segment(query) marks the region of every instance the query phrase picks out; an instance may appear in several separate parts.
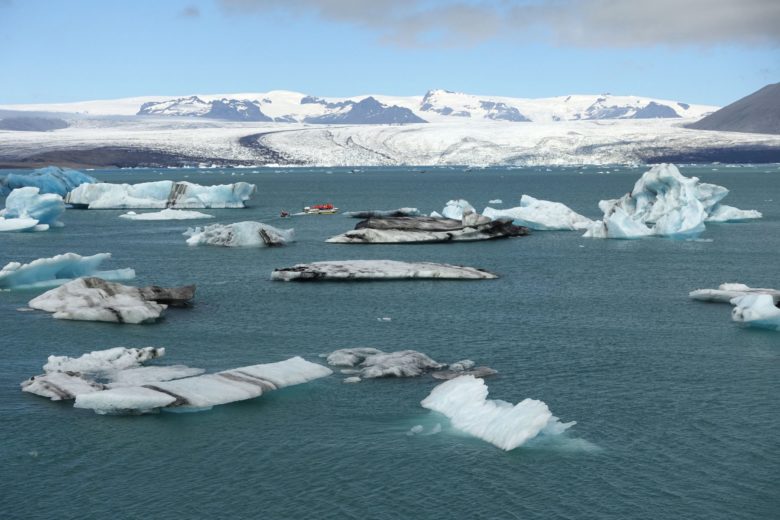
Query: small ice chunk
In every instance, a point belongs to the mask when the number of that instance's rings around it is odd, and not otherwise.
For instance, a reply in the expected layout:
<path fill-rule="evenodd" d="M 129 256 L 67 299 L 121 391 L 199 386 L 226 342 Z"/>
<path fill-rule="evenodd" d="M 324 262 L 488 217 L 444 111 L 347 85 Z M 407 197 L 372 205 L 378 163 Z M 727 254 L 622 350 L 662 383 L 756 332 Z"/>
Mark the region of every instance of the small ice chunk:
<path fill-rule="evenodd" d="M 187 210 L 164 209 L 158 212 L 151 212 L 138 214 L 133 211 L 118 216 L 121 218 L 132 220 L 145 221 L 173 220 L 207 219 L 215 216 L 195 211 Z"/>
<path fill-rule="evenodd" d="M 424 427 L 421 425 L 415 425 L 406 433 L 409 435 L 416 435 L 421 433 L 424 431 Z"/>
<path fill-rule="evenodd" d="M 343 380 L 343 384 L 344 383 L 352 384 L 361 382 L 363 380 L 359 377 L 355 376 L 351 377 L 348 377 Z"/>
<path fill-rule="evenodd" d="M 449 200 L 441 213 L 443 217 L 456 220 L 462 220 L 465 213 L 476 213 L 475 208 L 467 201 L 463 199 Z"/>
<path fill-rule="evenodd" d="M 492 199 L 487 202 L 490 204 L 502 204 L 503 202 L 503 200 L 501 199 Z"/>

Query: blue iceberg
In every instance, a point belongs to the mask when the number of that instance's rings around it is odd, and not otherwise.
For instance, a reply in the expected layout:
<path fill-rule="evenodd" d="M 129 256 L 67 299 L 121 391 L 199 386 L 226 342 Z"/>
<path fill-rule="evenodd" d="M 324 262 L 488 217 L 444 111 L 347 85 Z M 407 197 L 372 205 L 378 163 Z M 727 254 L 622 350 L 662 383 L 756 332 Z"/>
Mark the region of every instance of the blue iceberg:
<path fill-rule="evenodd" d="M 25 187 L 38 187 L 41 194 L 57 194 L 63 197 L 72 190 L 82 184 L 95 183 L 99 181 L 91 176 L 77 170 L 49 166 L 24 174 L 10 173 L 0 180 L 0 196 L 6 196 L 14 189 Z"/>

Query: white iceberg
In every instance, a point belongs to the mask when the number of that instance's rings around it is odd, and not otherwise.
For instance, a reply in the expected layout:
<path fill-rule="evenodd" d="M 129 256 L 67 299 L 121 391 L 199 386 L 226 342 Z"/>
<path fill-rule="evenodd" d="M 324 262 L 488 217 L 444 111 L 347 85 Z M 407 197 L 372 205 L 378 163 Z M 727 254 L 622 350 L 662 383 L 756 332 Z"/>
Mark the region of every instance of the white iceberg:
<path fill-rule="evenodd" d="M 476 213 L 475 208 L 467 201 L 463 199 L 449 200 L 441 213 L 441 215 L 445 218 L 460 220 L 462 219 L 465 213 Z"/>
<path fill-rule="evenodd" d="M 194 297 L 195 285 L 168 289 L 153 286 L 141 288 L 112 283 L 95 277 L 84 277 L 70 281 L 31 300 L 28 304 L 30 308 L 51 312 L 56 319 L 114 322 L 135 324 L 152 322 L 158 320 L 168 305 L 183 305 Z"/>
<path fill-rule="evenodd" d="M 440 413 L 448 417 L 453 427 L 490 443 L 506 451 L 511 450 L 542 434 L 553 435 L 560 434 L 575 424 L 575 422 L 562 423 L 551 412 L 544 402 L 527 398 L 515 405 L 504 401 L 488 399 L 488 388 L 482 380 L 468 374 L 445 382 L 435 387 L 421 403 L 423 407 Z"/>
<path fill-rule="evenodd" d="M 291 281 L 361 280 L 435 279 L 454 280 L 496 279 L 496 275 L 477 268 L 427 262 L 404 262 L 389 260 L 351 260 L 347 261 L 329 261 L 300 264 L 291 267 L 275 269 L 271 276 L 272 280 Z"/>
<path fill-rule="evenodd" d="M 712 302 L 729 303 L 736 298 L 753 294 L 765 294 L 770 295 L 775 303 L 780 302 L 780 290 L 765 288 L 753 288 L 741 283 L 723 283 L 716 289 L 698 289 L 690 292 L 689 297 L 695 300 L 701 301 Z"/>
<path fill-rule="evenodd" d="M 750 294 L 734 298 L 731 302 L 735 307 L 732 310 L 732 320 L 749 326 L 773 330 L 780 331 L 780 308 L 777 307 L 776 301 L 771 294 Z"/>
<path fill-rule="evenodd" d="M 177 182 L 165 180 L 130 185 L 105 183 L 83 184 L 71 191 L 65 198 L 65 202 L 76 207 L 91 209 L 131 209 L 138 208 L 161 209 L 243 208 L 256 190 L 256 186 L 245 182 L 223 185 L 203 186 L 187 182 Z"/>
<path fill-rule="evenodd" d="M 715 221 L 742 220 L 749 218 L 760 218 L 760 212 L 739 210 L 728 206 L 721 206 L 720 201 L 729 193 L 725 187 L 699 182 L 699 178 L 683 176 L 673 164 L 661 164 L 652 167 L 636 182 L 632 191 L 619 199 L 600 201 L 599 208 L 604 212 L 604 219 L 593 223 L 584 236 L 594 238 L 639 238 L 651 235 L 678 238 L 694 238 L 704 231 L 706 221 L 711 218 Z"/>
<path fill-rule="evenodd" d="M 434 360 L 425 354 L 414 350 L 406 350 L 388 353 L 374 348 L 347 348 L 337 350 L 327 355 L 328 364 L 334 366 L 347 367 L 342 373 L 353 375 L 356 379 L 348 378 L 352 382 L 357 382 L 361 379 L 368 379 L 386 377 L 416 377 L 431 372 L 436 376 L 447 379 L 454 377 L 455 372 L 459 375 L 470 374 L 480 377 L 492 375 L 497 372 L 487 367 L 480 367 L 474 368 L 474 362 L 470 360 L 463 360 L 452 364 L 440 363 Z"/>
<path fill-rule="evenodd" d="M 101 264 L 112 257 L 110 253 L 101 253 L 90 256 L 82 256 L 75 253 L 65 253 L 49 258 L 41 258 L 26 264 L 11 262 L 4 266 L 0 272 L 0 289 L 24 289 L 57 286 L 79 277 L 88 276 L 94 276 L 107 280 L 116 281 L 129 280 L 135 278 L 135 271 L 129 268 L 105 271 L 98 271 Z"/>
<path fill-rule="evenodd" d="M 12 190 L 6 199 L 4 210 L 0 211 L 0 231 L 46 230 L 50 227 L 59 227 L 63 225 L 58 219 L 65 210 L 65 206 L 61 196 L 54 194 L 40 194 L 38 187 L 25 187 Z"/>
<path fill-rule="evenodd" d="M 147 221 L 170 220 L 179 220 L 202 219 L 214 218 L 215 216 L 199 212 L 187 210 L 164 209 L 158 212 L 143 213 L 138 214 L 132 211 L 118 216 L 118 217 L 130 220 Z"/>
<path fill-rule="evenodd" d="M 248 366 L 220 372 L 138 386 L 126 386 L 76 395 L 74 407 L 91 409 L 100 414 L 131 413 L 148 413 L 163 408 L 192 409 L 200 410 L 223 404 L 255 398 L 269 391 L 289 386 L 300 384 L 330 375 L 333 371 L 321 365 L 309 362 L 299 357 L 294 357 L 281 362 Z"/>
<path fill-rule="evenodd" d="M 12 190 L 24 187 L 38 187 L 41 194 L 53 193 L 64 197 L 67 193 L 81 184 L 99 182 L 95 178 L 77 170 L 48 166 L 25 174 L 11 173 L 0 179 L 0 196 L 7 196 Z"/>
<path fill-rule="evenodd" d="M 498 218 L 510 218 L 514 224 L 527 227 L 534 230 L 587 230 L 593 224 L 592 220 L 575 212 L 565 205 L 561 203 L 542 200 L 523 194 L 520 201 L 520 206 L 507 209 L 495 209 L 487 206 L 483 212 L 483 215 L 494 220 Z"/>
<path fill-rule="evenodd" d="M 165 348 L 150 347 L 136 348 L 127 348 L 117 347 L 109 349 L 89 352 L 76 358 L 52 355 L 48 357 L 47 362 L 43 367 L 45 372 L 76 372 L 101 376 L 108 373 L 138 367 L 147 361 L 159 358 L 165 355 Z"/>
<path fill-rule="evenodd" d="M 204 227 L 190 228 L 183 235 L 189 237 L 186 241 L 189 246 L 206 245 L 229 247 L 268 247 L 286 245 L 294 240 L 294 229 L 283 230 L 263 223 L 251 221 L 246 221 L 226 225 L 216 224 Z"/>

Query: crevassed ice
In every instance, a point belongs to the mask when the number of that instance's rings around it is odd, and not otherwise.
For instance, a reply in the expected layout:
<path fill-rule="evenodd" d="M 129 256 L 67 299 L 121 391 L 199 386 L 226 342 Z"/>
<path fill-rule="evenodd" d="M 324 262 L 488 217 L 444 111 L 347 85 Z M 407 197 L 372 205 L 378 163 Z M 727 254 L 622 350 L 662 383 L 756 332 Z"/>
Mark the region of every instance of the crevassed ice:
<path fill-rule="evenodd" d="M 519 447 L 529 440 L 541 434 L 559 434 L 573 426 L 576 422 L 562 423 L 550 411 L 544 402 L 532 399 L 525 399 L 515 405 L 504 401 L 487 399 L 489 387 L 480 379 L 466 375 L 445 382 L 435 387 L 421 403 L 423 407 L 443 414 L 449 418 L 453 427 L 486 441 L 506 451 Z"/>
<path fill-rule="evenodd" d="M 5 265 L 0 272 L 0 289 L 23 289 L 58 286 L 79 277 L 86 276 L 96 276 L 106 280 L 129 280 L 135 278 L 135 271 L 129 268 L 105 271 L 97 271 L 103 262 L 111 258 L 111 253 L 101 253 L 90 256 L 82 256 L 75 253 L 66 253 L 47 258 L 41 258 L 25 264 L 18 262 L 11 262 Z"/>

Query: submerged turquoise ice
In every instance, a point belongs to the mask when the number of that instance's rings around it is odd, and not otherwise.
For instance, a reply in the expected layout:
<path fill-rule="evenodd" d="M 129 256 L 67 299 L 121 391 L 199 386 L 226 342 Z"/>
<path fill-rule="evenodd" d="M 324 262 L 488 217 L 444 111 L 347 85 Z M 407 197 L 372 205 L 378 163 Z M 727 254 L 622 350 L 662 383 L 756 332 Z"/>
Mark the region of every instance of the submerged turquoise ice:
<path fill-rule="evenodd" d="M 780 355 L 780 333 L 742 328 L 730 320 L 730 306 L 690 301 L 688 291 L 736 281 L 759 287 L 779 287 L 777 254 L 780 249 L 780 169 L 776 165 L 750 167 L 682 167 L 681 173 L 730 188 L 729 205 L 762 211 L 764 219 L 740 224 L 709 224 L 699 241 L 652 239 L 626 241 L 585 239 L 577 232 L 537 232 L 529 237 L 487 242 L 431 245 L 336 245 L 323 240 L 353 227 L 357 221 L 340 215 L 278 218 L 280 210 L 299 211 L 303 206 L 330 201 L 343 210 L 390 209 L 406 206 L 439 212 L 449 199 L 465 198 L 480 211 L 492 199 L 502 198 L 505 207 L 516 205 L 521 194 L 557 201 L 590 218 L 600 217 L 597 202 L 627 193 L 645 168 L 496 169 L 465 172 L 458 169 L 367 169 L 356 174 L 344 169 L 99 171 L 93 175 L 108 182 L 187 180 L 206 185 L 247 180 L 259 188 L 248 210 L 203 210 L 217 217 L 208 221 L 130 221 L 118 218 L 122 210 L 66 210 L 63 227 L 45 232 L 0 235 L 0 266 L 73 251 L 82 255 L 112 252 L 104 269 L 134 268 L 138 284 L 199 285 L 193 309 L 171 309 L 160 324 L 141 326 L 54 320 L 46 313 L 18 312 L 38 291 L 0 292 L 0 433 L 0 517 L 5 518 L 646 518 L 771 518 L 778 510 L 777 482 L 780 475 L 780 415 L 776 398 Z M 165 364 L 185 364 L 213 371 L 301 356 L 311 361 L 337 348 L 371 346 L 387 351 L 412 348 L 445 363 L 469 357 L 500 372 L 487 381 L 491 398 L 517 402 L 527 397 L 544 401 L 562 422 L 578 422 L 562 436 L 538 439 L 510 452 L 452 430 L 445 418 L 419 406 L 438 381 L 432 379 L 372 380 L 346 386 L 337 375 L 206 412 L 128 417 L 104 416 L 20 392 L 19 382 L 39 372 L 49 354 L 68 355 L 113 347 L 166 346 Z M 477 266 L 499 274 L 501 279 L 475 282 L 430 281 L 303 284 L 270 282 L 272 269 L 305 262 L 364 258 L 443 262 Z M 296 243 L 281 248 L 241 249 L 187 246 L 181 233 L 189 226 L 247 220 L 296 229 Z M 439 422 L 443 431 L 430 435 L 406 435 L 415 425 L 434 433 Z"/>

